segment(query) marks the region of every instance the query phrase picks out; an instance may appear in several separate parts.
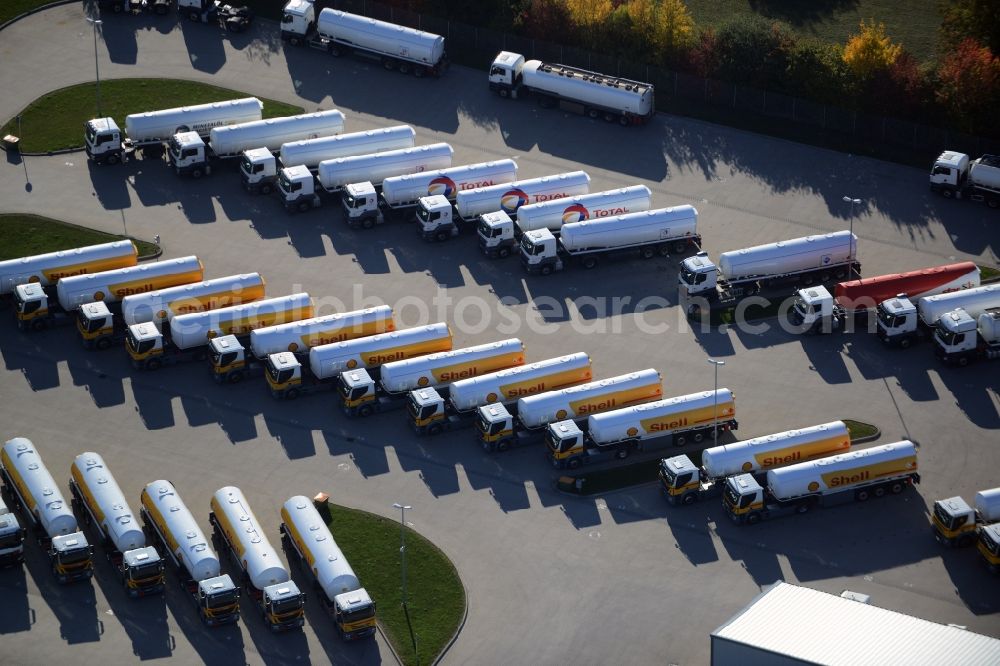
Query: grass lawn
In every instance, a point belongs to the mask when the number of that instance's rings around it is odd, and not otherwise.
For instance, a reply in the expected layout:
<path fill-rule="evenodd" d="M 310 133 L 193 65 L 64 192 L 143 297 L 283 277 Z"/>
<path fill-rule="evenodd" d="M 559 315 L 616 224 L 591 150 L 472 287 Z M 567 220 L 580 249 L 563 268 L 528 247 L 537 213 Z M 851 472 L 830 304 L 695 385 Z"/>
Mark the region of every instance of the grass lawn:
<path fill-rule="evenodd" d="M 936 54 L 938 31 L 941 20 L 936 0 L 770 0 L 685 0 L 698 26 L 717 26 L 737 14 L 756 14 L 788 23 L 799 35 L 844 44 L 863 18 L 885 23 L 887 32 L 894 42 L 900 43 L 921 61 L 933 58 Z"/>
<path fill-rule="evenodd" d="M 561 490 L 585 496 L 613 491 L 635 485 L 651 482 L 657 480 L 660 458 L 597 470 L 593 472 L 584 471 L 561 477 L 557 485 Z M 878 434 L 879 430 L 875 425 L 844 418 L 852 441 Z M 701 450 L 683 452 L 697 466 L 701 466 Z M 666 448 L 661 456 L 665 458 L 677 455 Z M 583 483 L 577 488 L 577 479 L 583 479 Z"/>
<path fill-rule="evenodd" d="M 983 282 L 996 279 L 1000 276 L 1000 269 L 991 266 L 979 265 L 981 273 L 980 277 Z"/>
<path fill-rule="evenodd" d="M 121 240 L 126 236 L 111 234 L 35 215 L 25 214 L 0 214 L 0 260 L 5 260 Z M 155 254 L 158 246 L 149 242 L 132 239 L 138 248 L 140 258 Z"/>
<path fill-rule="evenodd" d="M 330 503 L 330 529 L 362 584 L 376 602 L 378 621 L 405 665 L 431 664 L 456 631 L 463 615 L 465 604 L 464 590 L 455 568 L 447 557 L 430 542 L 411 529 L 406 528 L 408 620 L 401 604 L 400 526 L 398 521 Z M 411 636 L 411 628 L 417 644 L 416 651 Z"/>
<path fill-rule="evenodd" d="M 21 112 L 22 119 L 20 131 L 16 120 L 11 119 L 0 130 L 0 135 L 13 134 L 21 137 L 21 150 L 28 152 L 40 152 L 83 147 L 84 122 L 96 116 L 96 92 L 94 82 L 56 90 L 36 100 Z M 167 79 L 114 79 L 101 81 L 102 114 L 112 116 L 124 132 L 126 114 L 220 101 L 251 96 L 244 93 L 190 81 Z M 304 111 L 302 107 L 264 99 L 264 118 L 298 114 Z"/>
<path fill-rule="evenodd" d="M 34 8 L 47 4 L 54 0 L 3 0 L 0 3 L 0 25 L 9 20 Z"/>

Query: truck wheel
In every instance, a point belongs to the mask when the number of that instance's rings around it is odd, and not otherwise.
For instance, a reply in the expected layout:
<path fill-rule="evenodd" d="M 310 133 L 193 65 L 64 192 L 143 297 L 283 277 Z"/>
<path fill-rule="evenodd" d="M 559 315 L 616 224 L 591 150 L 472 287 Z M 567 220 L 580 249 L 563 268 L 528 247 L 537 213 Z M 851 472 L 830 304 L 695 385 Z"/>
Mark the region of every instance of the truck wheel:
<path fill-rule="evenodd" d="M 392 71 L 395 67 L 395 63 L 393 59 L 389 58 L 383 58 L 382 63 L 383 68 L 388 71 Z"/>
<path fill-rule="evenodd" d="M 753 525 L 760 523 L 760 515 L 756 513 L 752 513 L 747 516 L 746 521 L 748 524 Z"/>
<path fill-rule="evenodd" d="M 874 489 L 874 495 L 876 498 L 880 498 L 884 496 L 886 492 L 886 488 L 883 486 L 879 486 Z"/>
<path fill-rule="evenodd" d="M 587 257 L 583 260 L 582 264 L 583 268 L 590 270 L 596 268 L 598 262 L 596 257 Z"/>
<path fill-rule="evenodd" d="M 959 367 L 964 367 L 968 366 L 969 362 L 969 358 L 965 356 L 961 356 L 957 361 L 957 365 L 958 363 Z"/>
<path fill-rule="evenodd" d="M 949 199 L 953 198 L 954 194 L 953 190 L 948 189 L 944 189 L 940 191 L 942 192 L 941 193 L 944 198 Z"/>
<path fill-rule="evenodd" d="M 803 279 L 803 284 L 807 286 L 814 284 L 815 280 L 814 276 L 810 274 L 810 275 L 805 276 Z"/>
<path fill-rule="evenodd" d="M 446 231 L 442 230 L 437 232 L 434 237 L 434 240 L 438 242 L 442 242 L 448 239 L 451 235 Z"/>
<path fill-rule="evenodd" d="M 895 482 L 890 485 L 889 489 L 891 494 L 898 494 L 903 491 L 904 486 L 901 482 Z"/>
<path fill-rule="evenodd" d="M 161 359 L 154 359 L 156 358 L 148 360 L 146 364 L 146 369 L 152 371 L 158 370 L 162 365 Z"/>
<path fill-rule="evenodd" d="M 193 22 L 197 22 L 200 20 L 200 16 L 198 12 L 191 11 L 188 15 L 189 20 Z"/>
<path fill-rule="evenodd" d="M 603 117 L 606 122 L 611 123 L 615 122 L 616 118 L 617 117 L 613 114 L 609 112 L 610 113 L 605 113 Z"/>
<path fill-rule="evenodd" d="M 599 111 L 597 109 L 589 108 L 591 109 L 587 109 L 587 116 L 592 119 L 598 119 L 600 115 Z"/>
<path fill-rule="evenodd" d="M 202 177 L 203 173 L 201 169 L 199 168 L 198 168 L 191 170 L 190 175 L 192 179 L 199 179 Z"/>
<path fill-rule="evenodd" d="M 329 54 L 334 57 L 340 57 L 343 53 L 342 49 L 338 46 L 332 43 L 328 50 Z"/>
<path fill-rule="evenodd" d="M 118 163 L 120 159 L 117 153 L 113 153 L 108 155 L 104 162 L 110 165 L 114 165 Z"/>
<path fill-rule="evenodd" d="M 43 331 L 46 327 L 46 321 L 42 318 L 36 318 L 31 321 L 30 327 L 34 331 Z"/>
<path fill-rule="evenodd" d="M 821 283 L 829 283 L 830 281 L 830 274 L 828 273 L 824 273 L 821 277 Z"/>
<path fill-rule="evenodd" d="M 423 78 L 426 73 L 426 69 L 422 66 L 418 65 L 413 68 L 413 73 L 416 78 Z"/>
<path fill-rule="evenodd" d="M 502 440 L 497 443 L 497 450 L 500 452 L 504 452 L 510 449 L 510 444 L 508 440 Z"/>
<path fill-rule="evenodd" d="M 654 257 L 655 253 L 652 247 L 645 247 L 640 250 L 640 257 L 643 259 L 650 259 Z"/>
<path fill-rule="evenodd" d="M 687 247 L 687 243 L 683 241 L 679 241 L 674 244 L 673 248 L 673 252 L 677 254 L 681 254 L 685 251 Z"/>
<path fill-rule="evenodd" d="M 501 247 L 497 252 L 498 258 L 507 258 L 510 254 L 510 249 L 507 247 Z"/>
<path fill-rule="evenodd" d="M 551 274 L 552 272 L 552 267 L 548 265 L 544 265 L 540 270 L 541 275 L 546 276 Z"/>
<path fill-rule="evenodd" d="M 296 389 L 289 389 L 285 394 L 285 400 L 293 400 L 297 399 L 299 395 L 299 391 Z"/>
<path fill-rule="evenodd" d="M 629 119 L 625 116 L 623 115 L 618 117 L 618 122 L 621 126 L 625 127 L 629 126 L 630 123 Z"/>
<path fill-rule="evenodd" d="M 305 212 L 310 209 L 310 205 L 308 201 L 302 201 L 297 204 L 296 209 L 299 212 Z"/>
<path fill-rule="evenodd" d="M 432 435 L 436 435 L 442 433 L 442 428 L 440 424 L 434 424 L 428 427 L 428 434 Z"/>
<path fill-rule="evenodd" d="M 272 191 L 272 185 L 264 183 L 258 188 L 258 192 L 263 195 L 269 195 Z"/>
<path fill-rule="evenodd" d="M 704 433 L 699 431 L 695 432 L 692 436 L 692 440 L 696 443 L 700 443 L 703 441 L 704 437 Z"/>
<path fill-rule="evenodd" d="M 900 349 L 908 349 L 911 345 L 912 343 L 910 339 L 906 337 L 900 340 L 899 345 Z"/>
<path fill-rule="evenodd" d="M 864 502 L 868 500 L 870 496 L 869 492 L 865 489 L 861 489 L 856 494 L 856 501 Z"/>
<path fill-rule="evenodd" d="M 506 99 L 510 97 L 510 92 L 508 89 L 504 88 L 499 88 L 498 93 L 499 97 Z"/>
<path fill-rule="evenodd" d="M 482 441 L 481 445 L 484 451 L 488 453 L 495 453 L 495 448 L 494 443 L 490 442 Z"/>
<path fill-rule="evenodd" d="M 361 224 L 363 229 L 371 229 L 374 225 L 374 220 L 370 217 L 364 219 Z"/>
<path fill-rule="evenodd" d="M 576 469 L 580 467 L 581 462 L 579 458 L 574 458 L 569 461 L 567 465 L 569 469 Z"/>
<path fill-rule="evenodd" d="M 373 411 L 371 405 L 362 405 L 358 410 L 358 415 L 361 417 L 367 417 L 372 415 Z"/>
<path fill-rule="evenodd" d="M 691 505 L 697 502 L 698 498 L 697 493 L 689 492 L 683 496 L 682 501 L 682 505 Z"/>
<path fill-rule="evenodd" d="M 241 371 L 234 371 L 228 375 L 228 382 L 231 384 L 236 384 L 241 382 L 244 378 L 244 373 Z"/>
<path fill-rule="evenodd" d="M 679 447 L 683 446 L 687 443 L 686 441 L 686 437 L 683 435 L 675 435 L 673 439 L 673 445 Z"/>
<path fill-rule="evenodd" d="M 111 345 L 111 339 L 106 337 L 102 337 L 104 338 L 99 338 L 96 342 L 96 346 L 98 350 L 107 350 Z"/>
<path fill-rule="evenodd" d="M 987 199 L 987 204 L 989 208 L 994 209 L 1000 207 L 1000 200 L 990 198 L 992 199 Z"/>
<path fill-rule="evenodd" d="M 399 72 L 405 75 L 411 73 L 411 64 L 405 61 L 400 61 L 398 67 Z"/>

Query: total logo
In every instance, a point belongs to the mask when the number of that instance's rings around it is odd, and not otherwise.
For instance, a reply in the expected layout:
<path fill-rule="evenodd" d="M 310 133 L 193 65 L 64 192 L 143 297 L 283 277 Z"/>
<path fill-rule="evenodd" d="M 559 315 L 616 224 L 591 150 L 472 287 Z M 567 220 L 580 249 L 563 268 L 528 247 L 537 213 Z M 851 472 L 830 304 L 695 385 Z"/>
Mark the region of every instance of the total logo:
<path fill-rule="evenodd" d="M 586 207 L 581 204 L 577 203 L 569 206 L 563 211 L 562 218 L 563 224 L 573 223 L 589 219 L 590 215 Z"/>
<path fill-rule="evenodd" d="M 428 186 L 428 196 L 441 195 L 452 198 L 457 188 L 455 182 L 450 178 L 442 176 L 433 179 Z"/>
<path fill-rule="evenodd" d="M 520 189 L 512 189 L 502 195 L 500 201 L 502 210 L 508 213 L 515 212 L 520 206 L 525 205 L 528 201 L 528 195 Z"/>

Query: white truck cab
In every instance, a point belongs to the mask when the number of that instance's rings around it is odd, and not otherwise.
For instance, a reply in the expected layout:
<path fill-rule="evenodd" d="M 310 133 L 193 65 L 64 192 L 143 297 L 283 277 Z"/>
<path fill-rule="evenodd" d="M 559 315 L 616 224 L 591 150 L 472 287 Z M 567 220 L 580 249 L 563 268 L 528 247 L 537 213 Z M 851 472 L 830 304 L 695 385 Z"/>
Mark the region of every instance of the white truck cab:
<path fill-rule="evenodd" d="M 277 180 L 277 160 L 268 148 L 255 148 L 243 151 L 240 161 L 240 169 L 242 184 L 247 191 L 264 194 L 269 194 L 273 189 Z"/>
<path fill-rule="evenodd" d="M 912 336 L 918 331 L 917 320 L 917 309 L 914 303 L 903 293 L 878 304 L 876 308 L 877 320 L 877 334 L 884 342 L 896 344 L 905 349 L 912 343 Z"/>
<path fill-rule="evenodd" d="M 558 252 L 557 239 L 547 227 L 526 232 L 522 235 L 520 243 L 521 259 L 522 263 L 529 273 L 541 272 L 545 266 L 553 270 L 559 270 L 563 269 L 563 263 L 559 257 Z"/>
<path fill-rule="evenodd" d="M 46 317 L 49 309 L 48 296 L 42 286 L 35 282 L 15 286 L 14 294 L 16 316 L 19 327 L 23 328 L 29 325 L 33 319 Z"/>
<path fill-rule="evenodd" d="M 149 356 L 163 353 L 163 337 L 161 332 L 154 323 L 150 322 L 136 324 L 130 325 L 126 337 L 126 344 L 133 360 L 144 359 Z"/>
<path fill-rule="evenodd" d="M 977 343 L 977 320 L 963 309 L 959 308 L 943 315 L 936 323 L 935 338 L 944 355 L 958 354 L 975 350 Z"/>
<path fill-rule="evenodd" d="M 288 41 L 293 46 L 299 45 L 309 34 L 315 26 L 316 18 L 313 0 L 290 0 L 284 5 L 281 26 L 281 38 Z"/>
<path fill-rule="evenodd" d="M 446 411 L 444 399 L 434 387 L 428 387 L 411 391 L 408 395 L 407 408 L 410 414 L 410 423 L 418 433 L 426 432 L 435 424 L 445 419 Z"/>
<path fill-rule="evenodd" d="M 95 346 L 99 349 L 107 349 L 112 342 L 115 331 L 115 321 L 112 313 L 105 301 L 95 301 L 81 306 L 77 312 L 77 324 L 78 330 L 86 346 L 91 347 Z"/>
<path fill-rule="evenodd" d="M 206 145 L 198 132 L 192 131 L 176 133 L 168 143 L 168 159 L 178 175 L 188 175 L 196 179 L 211 172 L 207 162 Z"/>
<path fill-rule="evenodd" d="M 315 190 L 315 179 L 307 167 L 303 165 L 282 168 L 279 175 L 278 184 L 285 210 L 303 212 L 309 209 L 320 205 L 320 199 Z"/>
<path fill-rule="evenodd" d="M 680 270 L 678 274 L 678 282 L 682 292 L 688 296 L 715 292 L 718 281 L 719 269 L 708 257 L 706 252 L 699 253 L 682 261 Z"/>
<path fill-rule="evenodd" d="M 940 191 L 942 195 L 949 198 L 962 189 L 969 174 L 969 164 L 970 160 L 969 155 L 953 151 L 945 151 L 935 160 L 930 177 L 930 187 L 932 191 Z"/>
<path fill-rule="evenodd" d="M 820 285 L 798 290 L 797 295 L 790 315 L 791 321 L 805 331 L 838 330 L 846 324 L 846 313 L 825 286 Z M 824 328 L 828 325 L 829 329 Z"/>
<path fill-rule="evenodd" d="M 341 373 L 337 379 L 337 388 L 346 410 L 355 411 L 366 403 L 375 401 L 377 397 L 377 390 L 376 383 L 365 368 L 355 368 Z"/>
<path fill-rule="evenodd" d="M 548 424 L 545 434 L 546 441 L 550 454 L 561 457 L 567 456 L 572 452 L 584 450 L 584 433 L 572 419 Z"/>
<path fill-rule="evenodd" d="M 23 560 L 23 542 L 26 530 L 20 526 L 16 516 L 9 509 L 1 496 L 0 498 L 0 564 L 19 562 Z"/>
<path fill-rule="evenodd" d="M 426 196 L 419 199 L 416 213 L 422 237 L 426 240 L 432 240 L 441 241 L 458 235 L 459 229 L 455 221 L 451 202 L 443 195 Z"/>
<path fill-rule="evenodd" d="M 477 227 L 480 249 L 489 256 L 505 258 L 512 252 L 516 245 L 514 225 L 513 221 L 505 211 L 495 211 L 481 215 Z"/>
<path fill-rule="evenodd" d="M 344 188 L 342 200 L 346 215 L 348 224 L 353 227 L 360 226 L 367 229 L 383 221 L 378 203 L 378 194 L 373 184 L 367 182 L 351 183 Z"/>
<path fill-rule="evenodd" d="M 88 120 L 85 127 L 85 146 L 88 157 L 98 163 L 115 164 L 123 159 L 124 152 L 122 142 L 122 133 L 113 118 L 106 117 Z"/>
<path fill-rule="evenodd" d="M 492 403 L 479 407 L 476 426 L 480 433 L 481 442 L 487 450 L 492 450 L 491 445 L 498 441 L 506 441 L 514 432 L 514 420 L 513 416 L 503 403 Z"/>
<path fill-rule="evenodd" d="M 491 90 L 496 90 L 501 97 L 517 98 L 517 88 L 520 83 L 525 59 L 523 55 L 502 50 L 495 58 L 491 66 L 489 74 L 489 86 Z"/>

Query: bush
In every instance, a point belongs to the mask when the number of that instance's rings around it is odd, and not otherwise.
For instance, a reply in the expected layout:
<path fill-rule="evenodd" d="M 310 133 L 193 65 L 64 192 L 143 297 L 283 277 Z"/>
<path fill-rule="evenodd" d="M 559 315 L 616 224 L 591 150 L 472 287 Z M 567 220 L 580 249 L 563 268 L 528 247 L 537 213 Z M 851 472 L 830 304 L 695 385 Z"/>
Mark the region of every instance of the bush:
<path fill-rule="evenodd" d="M 715 47 L 715 76 L 731 81 L 779 90 L 787 87 L 788 54 L 795 40 L 780 23 L 768 21 L 757 16 L 741 16 L 726 23 L 719 29 Z"/>

